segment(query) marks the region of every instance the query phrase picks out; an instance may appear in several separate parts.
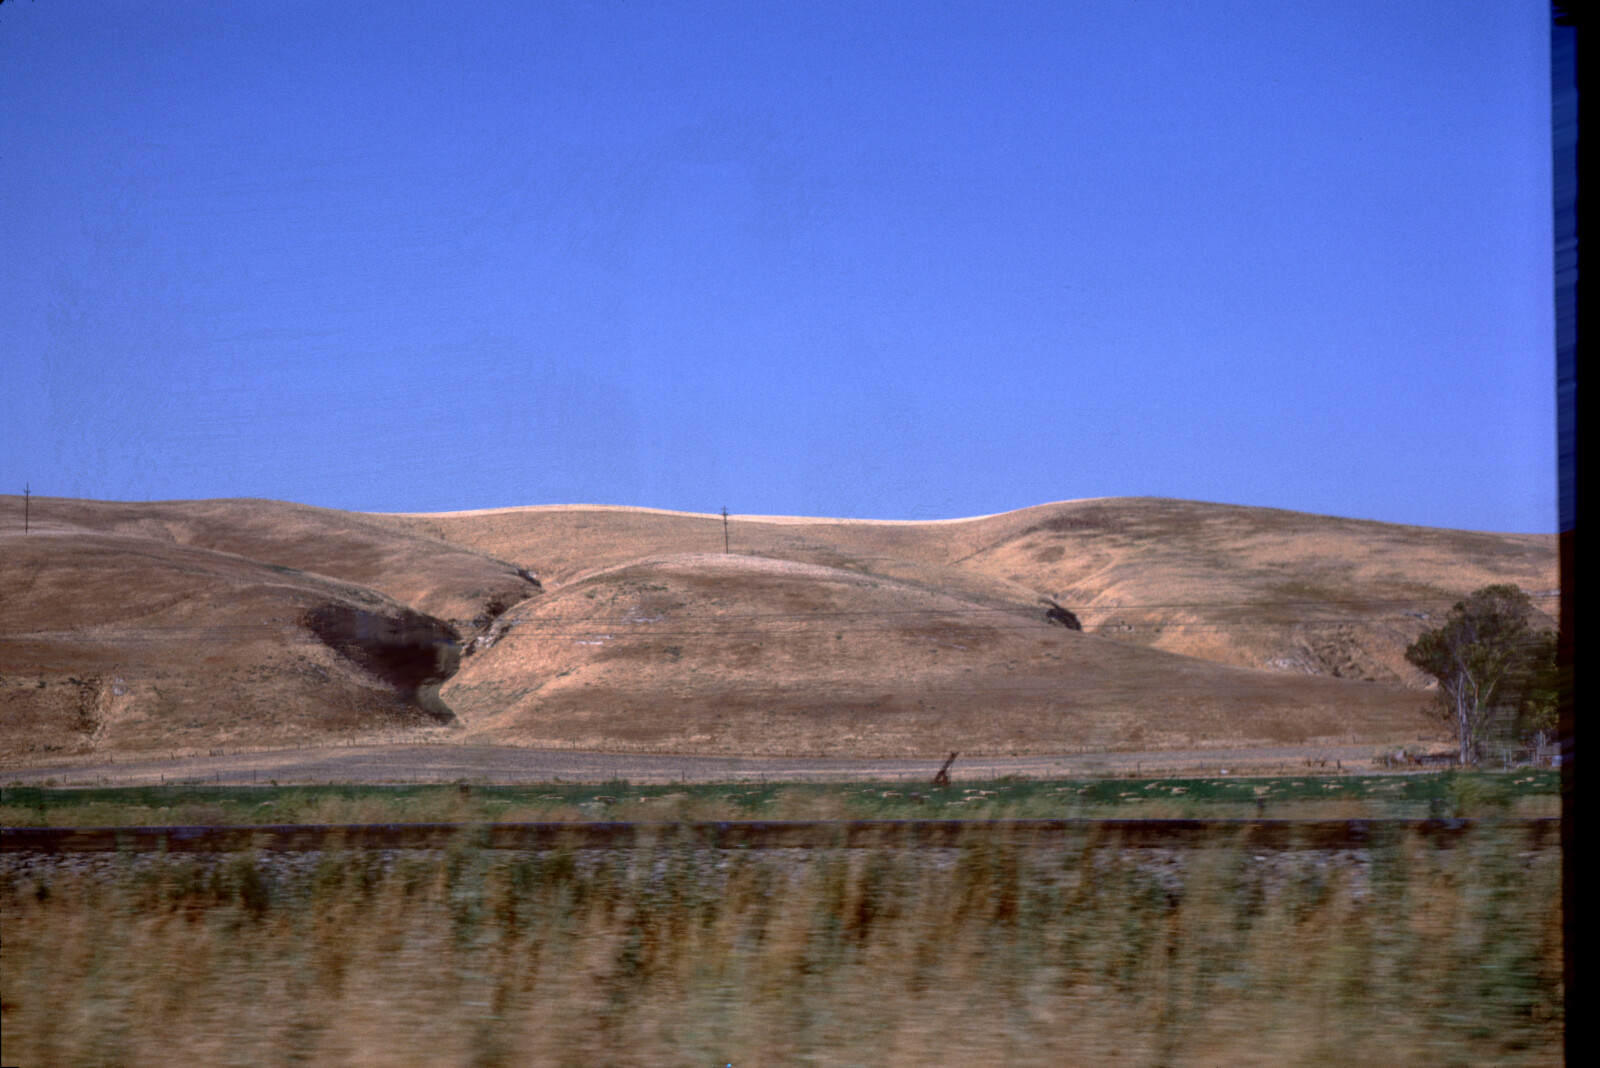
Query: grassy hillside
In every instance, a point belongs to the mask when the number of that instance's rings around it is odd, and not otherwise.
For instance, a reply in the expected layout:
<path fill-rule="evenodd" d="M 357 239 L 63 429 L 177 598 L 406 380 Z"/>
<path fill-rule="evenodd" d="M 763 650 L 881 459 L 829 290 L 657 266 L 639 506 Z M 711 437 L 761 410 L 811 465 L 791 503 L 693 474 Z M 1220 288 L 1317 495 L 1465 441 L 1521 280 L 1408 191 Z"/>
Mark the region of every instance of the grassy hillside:
<path fill-rule="evenodd" d="M 733 516 L 724 553 L 722 517 L 611 507 L 544 507 L 419 516 L 366 515 L 256 500 L 120 503 L 37 498 L 24 535 L 19 498 L 0 497 L 0 754 L 13 763 L 65 752 L 127 752 L 445 735 L 464 740 L 634 751 L 820 755 L 1030 754 L 1087 747 L 1407 740 L 1430 735 L 1421 678 L 1403 662 L 1404 645 L 1464 593 L 1489 582 L 1512 582 L 1540 594 L 1557 586 L 1553 539 L 1406 527 L 1270 510 L 1151 499 L 1064 502 L 971 520 L 913 523 Z M 1076 615 L 1081 631 L 1046 618 L 1054 602 Z"/>
<path fill-rule="evenodd" d="M 1418 689 L 1426 682 L 1402 657 L 1406 644 L 1456 600 L 1484 584 L 1510 582 L 1538 594 L 1554 619 L 1558 576 L 1553 536 L 1496 534 L 1398 525 L 1269 509 L 1150 498 L 1126 498 L 1054 503 L 994 516 L 943 522 L 884 522 L 736 516 L 728 524 L 734 552 L 839 567 L 950 590 L 979 578 L 993 581 L 985 590 L 1027 605 L 1051 595 L 1078 614 L 1088 632 L 1237 666 L 1376 681 Z M 409 534 L 431 536 L 536 569 L 550 585 L 651 555 L 721 551 L 722 517 L 621 508 L 563 506 L 377 518 Z"/>
<path fill-rule="evenodd" d="M 509 612 L 495 645 L 470 657 L 442 694 L 475 736 L 524 744 L 670 752 L 732 752 L 769 755 L 915 755 L 960 748 L 970 753 L 1051 752 L 1084 746 L 1181 745 L 1224 739 L 1271 742 L 1415 734 L 1419 695 L 1391 688 L 1244 670 L 1113 641 L 1054 625 L 1034 606 L 985 607 L 915 585 L 842 569 L 757 557 L 687 554 L 655 558 L 578 579 Z"/>
<path fill-rule="evenodd" d="M 360 663 L 321 640 L 310 625 L 309 613 L 335 611 L 399 626 L 416 613 L 368 588 L 224 553 L 125 535 L 49 532 L 5 539 L 0 575 L 0 758 L 15 764 L 65 753 L 204 750 L 211 746 L 313 743 L 335 737 L 386 732 L 404 735 L 439 724 L 446 714 L 431 710 L 381 665 Z"/>

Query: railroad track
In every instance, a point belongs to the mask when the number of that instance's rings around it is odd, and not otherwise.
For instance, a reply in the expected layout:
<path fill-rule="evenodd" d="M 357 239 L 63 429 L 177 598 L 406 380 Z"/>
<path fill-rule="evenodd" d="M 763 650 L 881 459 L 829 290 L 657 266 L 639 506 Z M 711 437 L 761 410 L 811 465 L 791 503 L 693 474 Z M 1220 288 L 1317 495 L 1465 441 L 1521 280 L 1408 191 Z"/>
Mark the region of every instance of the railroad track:
<path fill-rule="evenodd" d="M 1556 846 L 1560 831 L 1559 818 L 1510 819 L 1188 820 L 1021 820 L 600 822 L 566 823 L 294 825 L 61 828 L 0 828 L 0 852 L 75 853 L 120 852 L 214 853 L 256 850 L 294 852 L 346 849 L 412 850 L 445 848 L 463 844 L 489 849 L 632 848 L 668 843 L 722 849 L 906 847 L 911 848 L 957 847 L 981 839 L 1024 845 L 1072 844 L 1108 848 L 1229 846 L 1268 850 L 1361 849 L 1414 834 L 1448 848 L 1474 831 L 1491 829 L 1524 836 L 1530 849 Z"/>

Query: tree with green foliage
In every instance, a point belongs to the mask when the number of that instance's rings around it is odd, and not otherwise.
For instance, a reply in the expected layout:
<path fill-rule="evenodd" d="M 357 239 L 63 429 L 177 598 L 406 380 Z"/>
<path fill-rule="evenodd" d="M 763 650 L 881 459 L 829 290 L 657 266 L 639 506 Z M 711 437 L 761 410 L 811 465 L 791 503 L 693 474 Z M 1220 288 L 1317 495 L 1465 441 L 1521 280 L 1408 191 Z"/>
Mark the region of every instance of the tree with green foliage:
<path fill-rule="evenodd" d="M 1455 605 L 1443 626 L 1423 633 L 1406 650 L 1407 661 L 1438 679 L 1440 701 L 1457 731 L 1461 764 L 1476 764 L 1481 745 L 1496 714 L 1510 713 L 1528 728 L 1538 728 L 1554 708 L 1555 634 L 1535 627 L 1536 610 L 1530 597 L 1515 585 L 1500 584 L 1483 587 Z"/>

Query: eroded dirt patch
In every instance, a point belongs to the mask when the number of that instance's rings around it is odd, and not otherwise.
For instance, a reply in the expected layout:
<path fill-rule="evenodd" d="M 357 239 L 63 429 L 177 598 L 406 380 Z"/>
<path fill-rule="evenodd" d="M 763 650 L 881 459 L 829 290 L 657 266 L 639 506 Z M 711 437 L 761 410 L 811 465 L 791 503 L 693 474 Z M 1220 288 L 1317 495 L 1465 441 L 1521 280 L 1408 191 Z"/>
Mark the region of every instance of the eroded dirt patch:
<path fill-rule="evenodd" d="M 299 622 L 331 648 L 377 678 L 393 686 L 401 696 L 418 704 L 440 720 L 454 720 L 454 714 L 439 696 L 438 687 L 456 673 L 461 661 L 460 635 L 452 626 L 409 609 L 388 615 L 327 602 L 302 612 Z"/>

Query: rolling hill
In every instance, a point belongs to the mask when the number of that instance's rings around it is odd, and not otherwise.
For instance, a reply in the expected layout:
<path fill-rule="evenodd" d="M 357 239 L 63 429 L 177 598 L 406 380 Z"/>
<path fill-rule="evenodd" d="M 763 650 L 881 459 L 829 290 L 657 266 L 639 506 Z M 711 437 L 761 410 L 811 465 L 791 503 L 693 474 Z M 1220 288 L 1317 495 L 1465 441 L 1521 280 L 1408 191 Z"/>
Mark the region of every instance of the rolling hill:
<path fill-rule="evenodd" d="M 1078 615 L 1087 632 L 1237 666 L 1421 687 L 1428 681 L 1403 660 L 1404 647 L 1466 592 L 1496 581 L 1518 584 L 1549 604 L 1552 621 L 1558 582 L 1554 537 L 1434 529 L 1267 509 L 1162 499 L 1130 498 L 1061 502 L 975 519 L 928 522 L 888 522 L 739 516 L 729 522 L 731 548 L 737 553 L 829 566 L 916 582 L 990 603 L 1034 604 L 1051 595 Z M 721 551 L 722 517 L 624 508 L 557 506 L 372 518 L 417 536 L 429 536 L 535 569 L 553 585 L 650 554 Z"/>
<path fill-rule="evenodd" d="M 422 515 L 359 514 L 260 500 L 127 503 L 34 498 L 30 532 L 22 533 L 20 498 L 0 497 L 0 755 L 14 765 L 82 751 L 110 753 L 437 736 L 478 742 L 631 751 L 817 755 L 932 755 L 944 752 L 1037 753 L 1089 748 L 1415 739 L 1431 732 L 1424 682 L 1403 660 L 1404 645 L 1463 594 L 1489 582 L 1514 582 L 1542 597 L 1557 586 L 1554 538 L 1407 527 L 1266 509 L 1155 499 L 1069 501 L 980 518 L 920 523 L 732 516 L 723 553 L 723 517 L 619 507 L 550 506 Z"/>

